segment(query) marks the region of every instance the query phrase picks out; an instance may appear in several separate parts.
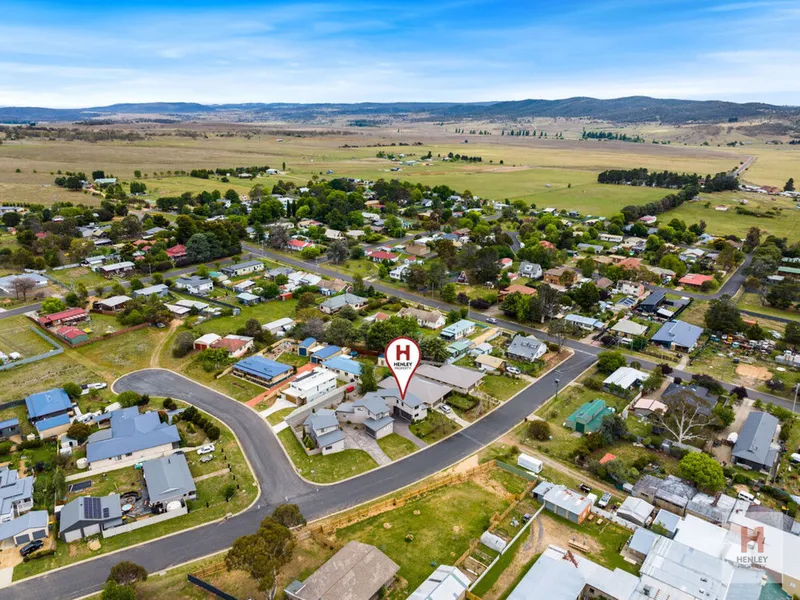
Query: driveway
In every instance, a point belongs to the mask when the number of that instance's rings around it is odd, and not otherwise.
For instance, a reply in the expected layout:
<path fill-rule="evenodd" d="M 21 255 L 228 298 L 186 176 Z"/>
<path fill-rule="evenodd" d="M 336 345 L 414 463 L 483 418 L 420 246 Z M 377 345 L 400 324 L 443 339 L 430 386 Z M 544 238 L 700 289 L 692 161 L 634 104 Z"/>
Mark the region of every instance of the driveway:
<path fill-rule="evenodd" d="M 148 369 L 128 374 L 114 384 L 115 393 L 131 390 L 160 397 L 168 396 L 190 402 L 228 425 L 235 433 L 254 471 L 261 490 L 261 496 L 255 506 L 226 521 L 205 525 L 31 579 L 0 590 L 0 600 L 70 599 L 98 592 L 113 565 L 125 559 L 143 565 L 151 574 L 229 548 L 235 539 L 256 530 L 261 520 L 280 503 L 297 503 L 307 520 L 314 520 L 377 498 L 425 478 L 462 460 L 514 427 L 552 395 L 556 374 L 550 373 L 484 418 L 438 443 L 382 468 L 334 485 L 325 486 L 309 483 L 298 476 L 268 424 L 246 405 L 173 372 L 163 369 Z M 580 352 L 560 365 L 560 380 L 565 383 L 576 378 L 596 360 L 594 356 Z"/>
<path fill-rule="evenodd" d="M 374 438 L 367 434 L 363 427 L 356 428 L 354 425 L 343 425 L 342 429 L 345 435 L 345 448 L 366 451 L 376 462 L 380 466 L 388 465 L 393 461 L 388 457 Z"/>

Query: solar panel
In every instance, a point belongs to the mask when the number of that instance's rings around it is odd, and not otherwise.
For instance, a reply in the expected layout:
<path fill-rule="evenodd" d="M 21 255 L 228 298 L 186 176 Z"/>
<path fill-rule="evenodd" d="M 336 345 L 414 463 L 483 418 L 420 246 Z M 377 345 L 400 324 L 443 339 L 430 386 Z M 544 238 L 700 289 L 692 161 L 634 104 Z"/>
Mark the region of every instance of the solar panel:
<path fill-rule="evenodd" d="M 110 515 L 109 508 L 102 508 L 103 518 L 109 518 Z"/>
<path fill-rule="evenodd" d="M 96 520 L 101 518 L 101 513 L 100 498 L 86 497 L 84 500 L 84 518 Z"/>

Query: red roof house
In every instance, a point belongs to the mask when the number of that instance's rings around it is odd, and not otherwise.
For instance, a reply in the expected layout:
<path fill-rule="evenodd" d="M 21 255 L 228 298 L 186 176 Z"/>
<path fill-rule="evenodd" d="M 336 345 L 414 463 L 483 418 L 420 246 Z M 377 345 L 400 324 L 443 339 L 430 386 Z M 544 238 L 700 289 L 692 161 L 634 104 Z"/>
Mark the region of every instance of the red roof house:
<path fill-rule="evenodd" d="M 378 250 L 380 251 L 373 251 L 367 255 L 369 259 L 375 262 L 386 260 L 392 262 L 396 262 L 398 257 L 397 255 L 392 253 Z"/>
<path fill-rule="evenodd" d="M 632 270 L 638 269 L 641 264 L 641 259 L 632 257 L 631 258 L 627 258 L 617 263 L 617 266 L 627 269 Z"/>
<path fill-rule="evenodd" d="M 688 274 L 678 281 L 680 284 L 687 285 L 695 287 L 700 287 L 707 281 L 713 281 L 713 277 L 709 275 L 697 274 Z"/>
<path fill-rule="evenodd" d="M 288 248 L 293 251 L 301 251 L 304 249 L 313 245 L 309 242 L 297 239 L 290 239 L 287 244 Z"/>
<path fill-rule="evenodd" d="M 39 317 L 38 321 L 42 326 L 49 327 L 61 325 L 67 323 L 72 323 L 84 320 L 88 318 L 88 314 L 86 310 L 76 307 L 48 315 Z"/>
<path fill-rule="evenodd" d="M 61 326 L 56 331 L 57 335 L 71 344 L 76 344 L 81 342 L 88 341 L 88 336 L 84 331 L 72 326 Z"/>
<path fill-rule="evenodd" d="M 555 245 L 550 242 L 546 240 L 543 240 L 539 242 L 540 245 L 546 249 L 550 250 L 550 249 L 554 250 L 556 249 Z"/>
<path fill-rule="evenodd" d="M 166 250 L 166 254 L 173 260 L 186 257 L 187 254 L 185 245 L 178 244 Z"/>

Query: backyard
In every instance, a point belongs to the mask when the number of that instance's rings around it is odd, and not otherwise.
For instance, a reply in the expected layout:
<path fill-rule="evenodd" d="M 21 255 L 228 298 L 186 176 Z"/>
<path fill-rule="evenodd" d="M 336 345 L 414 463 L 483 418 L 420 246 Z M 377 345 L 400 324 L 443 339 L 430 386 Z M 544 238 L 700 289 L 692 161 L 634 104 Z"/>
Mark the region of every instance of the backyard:
<path fill-rule="evenodd" d="M 355 476 L 377 467 L 377 463 L 363 450 L 346 450 L 325 456 L 320 454 L 308 456 L 291 430 L 287 428 L 278 433 L 278 437 L 298 472 L 307 480 L 318 483 L 331 483 Z"/>

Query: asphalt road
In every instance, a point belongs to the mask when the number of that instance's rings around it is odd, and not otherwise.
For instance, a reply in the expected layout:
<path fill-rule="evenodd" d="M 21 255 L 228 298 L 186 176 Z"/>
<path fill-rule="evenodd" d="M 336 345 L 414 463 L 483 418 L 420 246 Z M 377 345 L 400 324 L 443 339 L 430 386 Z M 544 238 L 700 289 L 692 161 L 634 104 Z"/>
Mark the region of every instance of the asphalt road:
<path fill-rule="evenodd" d="M 680 295 L 702 300 L 707 300 L 716 299 L 725 294 L 733 297 L 743 285 L 747 277 L 744 272 L 750 264 L 752 260 L 752 254 L 747 254 L 745 259 L 739 267 L 717 291 L 711 294 L 707 294 L 685 290 L 677 292 L 672 288 L 667 288 L 651 285 L 645 286 L 651 290 L 661 290 L 668 293 Z"/>
<path fill-rule="evenodd" d="M 279 442 L 265 421 L 247 406 L 170 371 L 158 369 L 150 369 L 128 374 L 116 382 L 114 392 L 132 390 L 157 396 L 167 396 L 188 401 L 223 421 L 235 432 L 253 468 L 262 492 L 257 504 L 243 513 L 224 522 L 206 525 L 13 585 L 0 591 L 0 600 L 40 600 L 44 598 L 74 598 L 96 592 L 100 589 L 111 567 L 119 561 L 129 560 L 140 564 L 152 573 L 225 549 L 238 537 L 255 531 L 260 521 L 277 505 L 284 502 L 297 503 L 308 520 L 325 516 L 394 491 L 418 481 L 465 458 L 502 435 L 543 404 L 556 390 L 555 379 L 562 388 L 595 362 L 595 356 L 579 351 L 564 363 L 484 418 L 441 442 L 385 467 L 338 484 L 322 486 L 309 483 L 298 476 L 283 452 Z"/>

